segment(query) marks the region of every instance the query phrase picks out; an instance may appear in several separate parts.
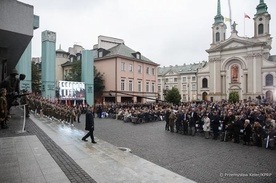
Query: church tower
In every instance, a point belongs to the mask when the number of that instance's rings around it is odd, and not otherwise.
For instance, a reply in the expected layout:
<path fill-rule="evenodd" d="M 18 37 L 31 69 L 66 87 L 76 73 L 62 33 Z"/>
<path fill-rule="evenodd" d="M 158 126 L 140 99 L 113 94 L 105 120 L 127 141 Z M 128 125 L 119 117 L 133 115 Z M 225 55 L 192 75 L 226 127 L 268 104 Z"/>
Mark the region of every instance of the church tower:
<path fill-rule="evenodd" d="M 257 12 L 254 16 L 254 37 L 257 38 L 265 38 L 270 37 L 270 34 L 269 25 L 271 17 L 267 10 L 268 8 L 266 4 L 265 2 L 264 4 L 264 0 L 260 0 L 260 2 L 258 6 L 256 8 Z"/>
<path fill-rule="evenodd" d="M 226 24 L 224 22 L 224 18 L 221 14 L 221 9 L 220 0 L 218 0 L 217 9 L 217 14 L 214 19 L 215 21 L 212 28 L 213 32 L 212 31 L 213 35 L 213 40 L 212 44 L 215 44 L 225 41 L 226 37 L 225 32 L 226 34 L 226 28 L 227 30 Z"/>

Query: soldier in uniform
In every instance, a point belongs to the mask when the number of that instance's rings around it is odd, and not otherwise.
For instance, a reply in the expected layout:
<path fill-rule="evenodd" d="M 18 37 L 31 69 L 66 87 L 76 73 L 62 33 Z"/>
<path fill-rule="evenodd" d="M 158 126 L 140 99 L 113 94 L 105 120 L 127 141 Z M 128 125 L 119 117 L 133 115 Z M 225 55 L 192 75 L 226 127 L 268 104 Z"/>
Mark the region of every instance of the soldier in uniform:
<path fill-rule="evenodd" d="M 18 75 L 18 71 L 15 69 L 13 69 L 10 74 L 1 84 L 1 88 L 6 88 L 7 92 L 6 98 L 7 100 L 7 106 L 8 114 L 14 100 L 14 96 L 16 93 L 19 94 L 19 85 L 20 81 L 16 76 Z"/>
<path fill-rule="evenodd" d="M 79 106 L 77 106 L 76 113 L 77 118 L 77 122 L 80 123 L 81 109 L 81 107 Z"/>
<path fill-rule="evenodd" d="M 4 88 L 1 89 L 0 105 L 0 116 L 1 128 L 3 129 L 7 129 L 8 127 L 6 123 L 7 113 L 7 108 L 6 93 L 6 89 Z"/>

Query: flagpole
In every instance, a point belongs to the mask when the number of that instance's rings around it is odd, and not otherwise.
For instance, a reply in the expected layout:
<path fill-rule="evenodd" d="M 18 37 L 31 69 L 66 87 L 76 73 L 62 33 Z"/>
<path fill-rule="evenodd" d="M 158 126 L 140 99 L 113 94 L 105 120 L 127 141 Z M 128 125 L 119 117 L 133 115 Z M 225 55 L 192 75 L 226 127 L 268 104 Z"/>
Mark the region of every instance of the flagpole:
<path fill-rule="evenodd" d="M 229 12 L 229 16 L 230 20 L 229 20 L 231 31 L 232 29 L 232 20 L 231 11 L 231 7 L 230 0 L 228 0 Z"/>
<path fill-rule="evenodd" d="M 245 34 L 245 12 L 244 15 L 244 37 L 246 37 Z"/>

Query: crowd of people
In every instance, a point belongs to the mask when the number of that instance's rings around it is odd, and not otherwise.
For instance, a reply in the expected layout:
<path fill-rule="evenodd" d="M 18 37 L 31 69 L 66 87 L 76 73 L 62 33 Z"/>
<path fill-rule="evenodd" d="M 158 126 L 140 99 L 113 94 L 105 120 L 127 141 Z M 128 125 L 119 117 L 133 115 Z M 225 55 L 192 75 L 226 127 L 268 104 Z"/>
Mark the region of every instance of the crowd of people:
<path fill-rule="evenodd" d="M 94 112 L 98 118 L 103 118 L 108 117 L 126 122 L 141 123 L 145 123 L 155 121 L 165 121 L 165 130 L 181 134 L 194 136 L 201 133 L 207 139 L 211 138 L 215 140 L 230 141 L 237 143 L 241 141 L 246 145 L 255 145 L 260 147 L 264 146 L 267 148 L 274 148 L 276 132 L 275 128 L 276 110 L 276 103 L 261 103 L 257 100 L 253 100 L 241 101 L 237 103 L 229 103 L 225 100 L 217 102 L 189 102 L 178 105 L 174 105 L 167 103 L 134 104 L 130 103 L 124 104 L 105 104 L 107 105 L 97 104 L 94 107 Z M 63 103 L 57 101 L 53 102 L 38 96 L 32 95 L 28 95 L 28 108 L 33 111 L 38 115 L 47 117 L 50 119 L 55 119 L 61 122 L 65 122 L 73 126 L 75 122 L 80 122 L 80 117 L 82 113 L 86 113 L 86 105 L 80 104 L 69 106 Z"/>
<path fill-rule="evenodd" d="M 185 135 L 195 136 L 195 134 L 204 134 L 205 138 L 207 139 L 211 137 L 215 140 L 228 141 L 232 141 L 239 144 L 242 139 L 243 145 L 255 145 L 260 147 L 273 148 L 275 144 L 275 140 L 276 132 L 275 127 L 276 111 L 276 107 L 275 103 L 269 103 L 265 101 L 255 100 L 251 100 L 242 101 L 233 104 L 226 101 L 212 102 L 190 102 L 180 105 L 172 105 L 167 103 L 149 104 L 132 104 L 116 105 L 112 104 L 101 106 L 103 105 L 98 105 L 99 110 L 98 117 L 109 117 L 127 122 L 140 123 L 144 123 L 154 121 L 161 121 L 165 120 L 165 130 Z"/>

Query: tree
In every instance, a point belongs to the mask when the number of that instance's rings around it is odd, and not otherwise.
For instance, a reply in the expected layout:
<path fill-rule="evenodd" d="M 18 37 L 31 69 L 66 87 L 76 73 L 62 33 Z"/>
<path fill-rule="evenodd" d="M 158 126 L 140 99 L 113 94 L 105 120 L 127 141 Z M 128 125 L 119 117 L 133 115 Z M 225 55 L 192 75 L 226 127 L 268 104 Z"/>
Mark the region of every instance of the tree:
<path fill-rule="evenodd" d="M 33 62 L 32 63 L 32 67 L 31 65 L 32 73 L 32 91 L 35 93 L 40 93 L 41 91 L 41 73 L 40 75 L 41 71 L 40 73 L 41 69 L 41 64 L 37 64 Z"/>
<path fill-rule="evenodd" d="M 72 66 L 71 70 L 67 76 L 65 78 L 66 81 L 72 81 L 81 82 L 81 60 L 77 60 L 77 61 L 72 62 Z"/>
<path fill-rule="evenodd" d="M 97 98 L 101 98 L 103 93 L 103 91 L 105 88 L 103 76 L 103 74 L 98 71 L 94 65 L 94 97 Z M 71 71 L 65 79 L 67 81 L 74 81 L 81 82 L 81 72 L 82 74 L 81 67 L 81 61 L 79 60 L 78 61 L 74 61 L 72 64 L 72 68 Z"/>
<path fill-rule="evenodd" d="M 99 72 L 98 71 L 94 65 L 94 94 L 95 98 L 97 98 L 101 97 L 105 88 L 103 74 Z"/>
<path fill-rule="evenodd" d="M 237 91 L 231 91 L 229 95 L 229 102 L 235 103 L 239 101 L 239 95 Z"/>
<path fill-rule="evenodd" d="M 176 105 L 180 103 L 181 97 L 181 96 L 178 89 L 174 87 L 170 90 L 167 90 L 166 93 L 165 100 L 168 102 L 170 102 Z"/>

